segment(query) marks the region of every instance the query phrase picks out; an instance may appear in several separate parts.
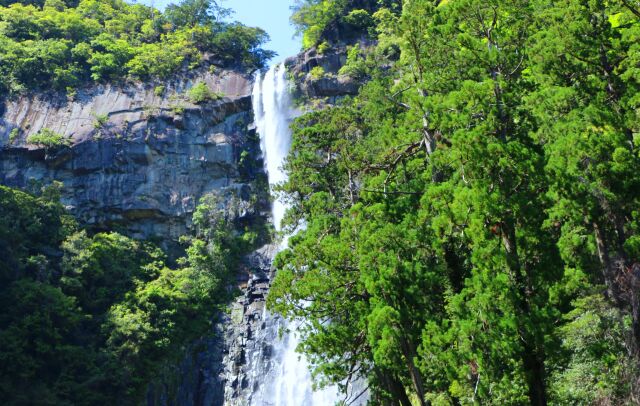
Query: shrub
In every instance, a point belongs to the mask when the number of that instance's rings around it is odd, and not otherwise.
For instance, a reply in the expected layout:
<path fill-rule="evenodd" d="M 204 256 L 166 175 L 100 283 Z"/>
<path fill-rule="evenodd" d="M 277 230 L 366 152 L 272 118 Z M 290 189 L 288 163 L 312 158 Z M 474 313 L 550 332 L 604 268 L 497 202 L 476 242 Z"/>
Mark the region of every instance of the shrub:
<path fill-rule="evenodd" d="M 341 75 L 346 75 L 351 77 L 355 79 L 362 79 L 366 75 L 367 71 L 367 67 L 365 58 L 363 58 L 360 47 L 356 45 L 348 49 L 346 62 L 340 69 L 338 73 Z"/>
<path fill-rule="evenodd" d="M 15 129 L 12 129 L 9 135 L 9 143 L 13 143 L 17 138 L 19 136 L 20 130 L 17 128 L 13 128 Z"/>
<path fill-rule="evenodd" d="M 323 41 L 322 43 L 318 45 L 317 50 L 318 54 L 324 55 L 331 47 L 327 41 Z"/>
<path fill-rule="evenodd" d="M 66 138 L 62 135 L 55 132 L 48 128 L 44 128 L 37 133 L 32 135 L 27 138 L 27 143 L 37 145 L 43 146 L 47 148 L 61 147 L 70 145 L 72 139 Z"/>
<path fill-rule="evenodd" d="M 165 86 L 161 85 L 154 87 L 154 94 L 159 97 L 160 97 L 164 94 L 165 90 Z"/>
<path fill-rule="evenodd" d="M 213 100 L 217 100 L 223 98 L 224 94 L 218 92 L 214 92 L 203 82 L 198 82 L 188 91 L 187 95 L 189 99 L 192 103 L 198 104 Z"/>
<path fill-rule="evenodd" d="M 94 113 L 94 116 L 95 120 L 93 124 L 95 129 L 99 129 L 103 127 L 108 122 L 109 118 L 108 114 L 100 114 Z"/>
<path fill-rule="evenodd" d="M 312 79 L 317 80 L 322 79 L 325 75 L 325 69 L 320 66 L 316 66 L 310 70 L 310 73 L 309 73 Z"/>
<path fill-rule="evenodd" d="M 185 107 L 184 105 L 179 103 L 180 104 L 175 104 L 170 107 L 172 112 L 176 115 L 183 115 L 185 111 Z"/>
<path fill-rule="evenodd" d="M 352 10 L 349 14 L 344 17 L 344 21 L 349 24 L 357 28 L 362 29 L 368 28 L 372 26 L 374 22 L 370 14 L 365 10 L 359 9 L 355 9 L 357 10 Z"/>
<path fill-rule="evenodd" d="M 71 86 L 67 87 L 66 88 L 66 94 L 69 101 L 74 101 L 77 95 L 77 90 L 73 87 L 69 87 Z"/>

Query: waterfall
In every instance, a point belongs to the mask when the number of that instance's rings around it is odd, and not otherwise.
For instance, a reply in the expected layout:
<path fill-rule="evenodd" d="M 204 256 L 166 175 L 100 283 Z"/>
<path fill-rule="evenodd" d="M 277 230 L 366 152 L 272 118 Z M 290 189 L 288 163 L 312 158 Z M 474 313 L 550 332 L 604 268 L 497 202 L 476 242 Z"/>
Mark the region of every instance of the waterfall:
<path fill-rule="evenodd" d="M 281 167 L 289 151 L 291 144 L 291 133 L 289 127 L 290 122 L 294 115 L 294 111 L 291 107 L 291 102 L 286 75 L 286 70 L 283 63 L 270 69 L 263 78 L 257 75 L 253 91 L 253 108 L 257 130 L 260 136 L 261 144 L 265 166 L 270 185 L 274 185 L 286 181 L 287 176 Z M 280 225 L 287 207 L 281 200 L 277 199 L 272 204 L 272 220 L 276 229 L 280 231 Z"/>
<path fill-rule="evenodd" d="M 276 335 L 275 342 L 268 343 L 273 347 L 269 362 L 268 372 L 256 377 L 258 388 L 250 404 L 258 406 L 266 405 L 281 406 L 333 406 L 340 400 L 337 389 L 333 387 L 318 391 L 312 391 L 312 380 L 306 359 L 295 351 L 299 341 L 295 323 L 288 323 L 276 315 L 271 315 L 267 312 L 263 315 L 266 326 L 272 325 L 284 332 L 281 336 Z M 273 67 L 262 77 L 257 75 L 253 91 L 253 107 L 257 130 L 260 136 L 264 162 L 270 185 L 286 181 L 287 175 L 281 168 L 291 146 L 291 133 L 289 126 L 296 113 L 292 107 L 284 63 Z M 278 199 L 275 199 L 272 206 L 272 218 L 276 230 L 281 230 L 280 224 L 287 208 L 286 204 Z M 283 246 L 287 244 L 285 239 Z"/>

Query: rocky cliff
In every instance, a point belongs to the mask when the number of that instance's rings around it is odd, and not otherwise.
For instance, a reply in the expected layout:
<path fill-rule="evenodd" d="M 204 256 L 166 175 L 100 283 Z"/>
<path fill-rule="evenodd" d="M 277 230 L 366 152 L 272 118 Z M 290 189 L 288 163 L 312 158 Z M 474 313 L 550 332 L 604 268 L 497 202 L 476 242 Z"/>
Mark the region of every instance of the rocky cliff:
<path fill-rule="evenodd" d="M 285 64 L 295 84 L 296 96 L 303 103 L 308 103 L 312 101 L 327 101 L 331 103 L 344 96 L 357 94 L 359 88 L 361 84 L 349 76 L 340 74 L 340 70 L 347 60 L 347 45 L 333 47 L 325 52 L 319 52 L 318 48 L 314 47 L 286 60 Z M 315 76 L 312 72 L 314 68 L 320 68 L 321 76 Z"/>
<path fill-rule="evenodd" d="M 191 214 L 203 193 L 231 191 L 248 201 L 251 192 L 248 179 L 241 179 L 240 157 L 243 151 L 252 149 L 246 142 L 251 135 L 247 128 L 252 121 L 251 102 L 251 77 L 237 72 L 224 71 L 214 74 L 202 69 L 163 83 L 108 85 L 79 90 L 72 100 L 58 94 L 27 96 L 4 102 L 0 119 L 0 184 L 27 189 L 59 181 L 63 183 L 62 201 L 80 221 L 96 230 L 119 230 L 138 238 L 157 238 L 166 247 L 187 231 Z M 44 129 L 64 137 L 70 146 L 46 147 L 27 143 L 31 136 L 41 133 Z M 188 96 L 188 89 L 199 82 L 207 84 L 214 98 L 195 105 Z"/>

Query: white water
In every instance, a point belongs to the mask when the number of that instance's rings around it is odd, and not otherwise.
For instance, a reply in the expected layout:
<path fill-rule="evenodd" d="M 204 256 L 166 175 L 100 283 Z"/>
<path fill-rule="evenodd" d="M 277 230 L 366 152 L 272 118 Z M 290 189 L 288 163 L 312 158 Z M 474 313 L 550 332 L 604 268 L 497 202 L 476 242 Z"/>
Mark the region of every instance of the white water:
<path fill-rule="evenodd" d="M 253 108 L 257 130 L 260 136 L 265 168 L 271 186 L 287 180 L 287 174 L 282 170 L 282 166 L 291 146 L 291 133 L 289 129 L 290 121 L 295 115 L 291 105 L 291 99 L 286 78 L 286 70 L 283 63 L 270 69 L 263 78 L 258 75 L 255 82 L 253 92 Z M 287 206 L 279 200 L 274 200 L 272 207 L 273 224 L 278 232 Z"/>
<path fill-rule="evenodd" d="M 291 133 L 289 126 L 296 113 L 292 107 L 285 67 L 281 64 L 271 68 L 262 79 L 259 75 L 256 79 L 253 92 L 253 107 L 257 130 L 260 136 L 264 161 L 270 185 L 274 185 L 286 181 L 287 175 L 281 168 L 291 146 Z M 306 359 L 295 351 L 299 341 L 293 324 L 288 325 L 280 320 L 280 328 L 284 331 L 288 328 L 293 331 L 284 334 L 272 344 L 274 349 L 272 356 L 273 372 L 263 376 L 256 405 L 291 406 L 334 406 L 340 399 L 337 388 L 328 388 L 316 392 L 312 390 L 312 380 Z M 281 231 L 281 222 L 288 206 L 277 198 L 272 204 L 272 218 L 276 230 Z M 265 322 L 274 322 L 275 317 L 265 313 Z"/>

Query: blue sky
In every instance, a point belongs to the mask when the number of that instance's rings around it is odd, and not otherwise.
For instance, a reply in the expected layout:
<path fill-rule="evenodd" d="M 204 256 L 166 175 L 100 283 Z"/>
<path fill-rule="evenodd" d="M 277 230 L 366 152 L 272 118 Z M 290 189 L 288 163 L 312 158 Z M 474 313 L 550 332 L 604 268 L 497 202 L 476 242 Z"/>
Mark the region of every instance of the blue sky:
<path fill-rule="evenodd" d="M 232 19 L 242 22 L 246 25 L 261 27 L 270 34 L 271 42 L 265 47 L 279 53 L 272 62 L 277 62 L 298 53 L 301 47 L 301 40 L 298 38 L 293 38 L 294 32 L 294 28 L 289 24 L 290 8 L 294 2 L 293 0 L 222 0 L 221 5 L 232 9 L 236 12 Z M 138 3 L 143 3 L 149 5 L 153 3 L 155 7 L 163 8 L 168 4 L 174 2 L 179 2 L 179 0 L 139 0 Z"/>

